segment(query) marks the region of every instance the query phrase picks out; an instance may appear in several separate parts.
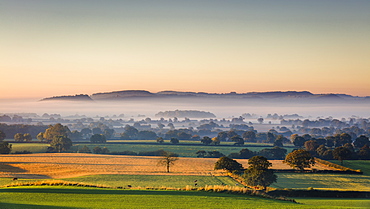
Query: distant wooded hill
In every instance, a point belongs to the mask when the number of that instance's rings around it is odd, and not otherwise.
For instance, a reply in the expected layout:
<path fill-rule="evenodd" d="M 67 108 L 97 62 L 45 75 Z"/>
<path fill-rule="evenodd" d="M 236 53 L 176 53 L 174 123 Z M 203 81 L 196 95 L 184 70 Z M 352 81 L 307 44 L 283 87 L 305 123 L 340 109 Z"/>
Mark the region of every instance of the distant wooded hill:
<path fill-rule="evenodd" d="M 229 99 L 258 100 L 273 100 L 298 101 L 300 100 L 305 101 L 309 100 L 324 101 L 363 101 L 370 102 L 370 97 L 361 97 L 344 94 L 314 94 L 310 92 L 306 91 L 285 91 L 263 92 L 235 93 L 237 92 L 223 93 L 190 92 L 168 91 L 163 91 L 155 93 L 143 90 L 125 90 L 123 91 L 117 91 L 101 93 L 95 93 L 90 96 L 85 94 L 76 95 L 72 96 L 56 96 L 42 99 L 41 101 L 60 100 L 81 101 L 106 100 L 110 101 L 133 99 L 148 99 L 152 98 L 156 99 L 167 98 L 206 98 Z"/>
<path fill-rule="evenodd" d="M 177 110 L 173 111 L 168 111 L 160 112 L 155 115 L 157 117 L 178 117 L 182 118 L 186 117 L 193 118 L 212 118 L 217 117 L 212 113 L 203 111 L 193 110 Z"/>

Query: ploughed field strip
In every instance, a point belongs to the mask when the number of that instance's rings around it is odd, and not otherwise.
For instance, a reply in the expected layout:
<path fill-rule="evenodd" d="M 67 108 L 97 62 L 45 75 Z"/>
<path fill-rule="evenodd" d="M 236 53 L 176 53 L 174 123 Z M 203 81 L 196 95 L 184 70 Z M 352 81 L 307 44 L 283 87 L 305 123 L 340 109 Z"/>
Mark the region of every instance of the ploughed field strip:
<path fill-rule="evenodd" d="M 123 174 L 146 175 L 204 175 L 208 176 L 217 175 L 215 176 L 224 175 L 224 172 L 214 170 L 214 165 L 218 158 L 190 158 L 182 157 L 170 168 L 171 172 L 167 173 L 165 167 L 157 165 L 160 157 L 144 156 L 129 156 L 107 155 L 86 154 L 78 153 L 40 153 L 38 154 L 2 155 L 0 159 L 0 177 L 11 177 L 35 179 L 60 178 L 67 178 L 87 175 L 108 174 Z M 273 169 L 292 169 L 284 163 L 280 160 L 270 160 L 273 164 Z M 237 161 L 243 164 L 244 167 L 247 167 L 248 159 L 238 159 Z M 321 170 L 330 168 L 317 165 L 313 169 Z"/>

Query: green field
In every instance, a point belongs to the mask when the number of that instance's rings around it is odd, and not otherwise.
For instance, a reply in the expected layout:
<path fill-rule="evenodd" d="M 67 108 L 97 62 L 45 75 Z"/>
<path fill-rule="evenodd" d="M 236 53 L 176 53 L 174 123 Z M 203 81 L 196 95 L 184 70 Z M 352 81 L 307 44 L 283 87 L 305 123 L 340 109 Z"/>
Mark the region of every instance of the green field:
<path fill-rule="evenodd" d="M 110 208 L 204 208 L 277 208 L 281 209 L 290 208 L 314 208 L 331 208 L 351 208 L 355 204 L 361 208 L 366 208 L 368 200 L 351 200 L 351 206 L 344 201 L 337 201 L 334 206 L 331 201 L 318 201 L 314 203 L 306 199 L 299 199 L 303 202 L 307 200 L 307 204 L 298 204 L 286 201 L 268 199 L 252 196 L 210 192 L 196 191 L 180 191 L 158 190 L 128 190 L 106 189 L 56 186 L 33 186 L 27 187 L 4 188 L 0 189 L 0 208 L 19 208 L 23 209 L 28 208 L 48 209 L 59 208 Z"/>
<path fill-rule="evenodd" d="M 128 185 L 132 185 L 134 187 L 163 187 L 183 188 L 188 185 L 192 186 L 196 183 L 201 187 L 208 185 L 221 185 L 223 184 L 231 186 L 235 186 L 238 182 L 229 177 L 219 176 L 189 176 L 167 175 L 89 175 L 91 176 L 86 176 L 64 179 L 61 180 L 77 182 L 81 182 L 89 184 L 93 184 L 104 185 L 114 187 L 124 187 Z"/>
<path fill-rule="evenodd" d="M 345 160 L 343 166 L 353 169 L 357 170 L 360 169 L 363 173 L 365 175 L 370 176 L 370 160 Z M 335 160 L 331 160 L 329 161 L 340 165 L 340 161 Z"/>
<path fill-rule="evenodd" d="M 341 198 L 294 198 L 297 202 L 302 203 L 306 205 L 311 205 L 314 209 L 318 206 L 324 206 L 324 205 L 333 207 L 342 208 L 370 208 L 370 199 L 361 199 Z"/>
<path fill-rule="evenodd" d="M 134 187 L 162 187 L 183 188 L 188 185 L 193 187 L 197 183 L 198 187 L 203 187 L 207 185 L 223 185 L 236 186 L 238 183 L 230 177 L 220 176 L 191 176 L 169 175 L 90 175 L 84 176 L 71 178 L 59 179 L 54 180 L 63 180 L 71 182 L 76 182 L 88 184 L 98 185 L 102 185 L 110 187 L 127 187 L 128 184 Z M 50 179 L 21 179 L 14 181 L 10 178 L 0 178 L 0 186 L 2 186 L 14 183 L 23 183 L 41 181 L 50 181 Z"/>
<path fill-rule="evenodd" d="M 196 152 L 200 150 L 211 151 L 218 151 L 226 155 L 234 152 L 238 153 L 241 149 L 246 148 L 253 151 L 257 151 L 261 150 L 265 148 L 273 148 L 271 147 L 250 147 L 246 146 L 242 147 L 232 146 L 202 146 L 204 145 L 197 146 L 193 146 L 166 144 L 144 144 L 146 143 L 140 144 L 111 144 L 74 144 L 74 149 L 77 150 L 85 145 L 90 148 L 91 151 L 95 146 L 106 147 L 112 152 L 133 151 L 137 153 L 141 152 L 150 151 L 154 151 L 162 149 L 167 151 L 176 153 L 182 157 L 197 157 Z M 294 148 L 286 148 L 288 153 Z"/>
<path fill-rule="evenodd" d="M 309 187 L 313 187 L 314 189 L 337 190 L 363 191 L 370 191 L 370 176 L 365 175 L 347 174 L 313 174 L 291 173 L 277 173 L 278 178 L 276 183 L 272 184 L 271 187 L 280 188 L 305 189 Z"/>
<path fill-rule="evenodd" d="M 45 153 L 47 149 L 48 146 L 49 148 L 49 144 L 31 143 L 10 143 L 12 144 L 12 148 L 11 153 L 14 153 L 18 151 L 20 152 L 25 150 L 29 151 L 33 153 Z"/>

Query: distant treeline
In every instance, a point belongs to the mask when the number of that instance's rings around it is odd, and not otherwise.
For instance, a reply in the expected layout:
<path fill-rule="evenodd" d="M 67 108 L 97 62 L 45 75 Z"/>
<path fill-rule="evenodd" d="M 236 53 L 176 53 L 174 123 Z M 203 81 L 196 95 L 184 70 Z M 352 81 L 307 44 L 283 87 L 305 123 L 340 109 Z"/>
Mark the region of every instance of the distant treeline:
<path fill-rule="evenodd" d="M 198 118 L 212 118 L 217 117 L 212 113 L 203 111 L 193 110 L 177 110 L 173 111 L 170 111 L 160 112 L 155 115 L 157 117 L 181 117 Z"/>

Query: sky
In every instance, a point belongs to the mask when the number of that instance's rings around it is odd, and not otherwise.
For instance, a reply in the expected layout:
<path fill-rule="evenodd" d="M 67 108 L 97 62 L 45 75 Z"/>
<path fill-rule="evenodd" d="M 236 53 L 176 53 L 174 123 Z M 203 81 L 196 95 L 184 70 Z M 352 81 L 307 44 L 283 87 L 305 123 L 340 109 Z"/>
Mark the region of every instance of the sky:
<path fill-rule="evenodd" d="M 147 90 L 153 92 L 168 90 L 219 93 L 236 92 L 241 93 L 257 91 L 309 91 L 315 93 L 342 93 L 360 96 L 370 96 L 370 0 L 311 0 L 307 1 L 287 0 L 261 0 L 257 1 L 239 0 L 130 0 L 0 0 L 0 98 L 39 98 L 63 95 L 86 94 L 124 90 Z"/>

